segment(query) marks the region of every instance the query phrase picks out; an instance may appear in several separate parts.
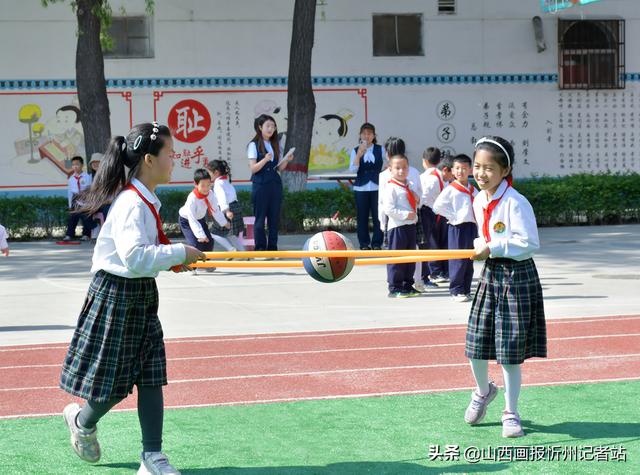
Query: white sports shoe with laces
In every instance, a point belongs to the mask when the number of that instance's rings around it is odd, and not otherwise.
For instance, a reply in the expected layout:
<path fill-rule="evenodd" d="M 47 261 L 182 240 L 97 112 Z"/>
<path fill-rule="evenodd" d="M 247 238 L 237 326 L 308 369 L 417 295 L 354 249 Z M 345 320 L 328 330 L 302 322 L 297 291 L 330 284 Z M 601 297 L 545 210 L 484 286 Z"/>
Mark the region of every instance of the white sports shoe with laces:
<path fill-rule="evenodd" d="M 171 465 L 166 455 L 161 452 L 143 452 L 141 458 L 142 458 L 140 467 L 136 475 L 179 475 L 182 473 Z"/>
<path fill-rule="evenodd" d="M 99 461 L 101 454 L 100 446 L 97 439 L 97 429 L 95 426 L 91 431 L 78 426 L 76 418 L 81 409 L 77 403 L 71 403 L 64 408 L 63 413 L 63 417 L 70 431 L 70 439 L 73 450 L 82 460 L 92 463 Z"/>

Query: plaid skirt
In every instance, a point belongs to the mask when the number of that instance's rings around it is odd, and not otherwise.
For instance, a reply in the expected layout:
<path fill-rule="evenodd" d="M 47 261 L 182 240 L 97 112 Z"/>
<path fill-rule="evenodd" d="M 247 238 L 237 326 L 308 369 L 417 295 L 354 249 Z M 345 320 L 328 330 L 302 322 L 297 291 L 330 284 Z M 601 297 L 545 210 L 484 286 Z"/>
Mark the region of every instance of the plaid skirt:
<path fill-rule="evenodd" d="M 501 364 L 520 364 L 529 357 L 547 357 L 547 342 L 542 290 L 534 260 L 517 261 L 509 259 L 488 259 L 483 268 L 471 308 L 466 336 L 465 355 L 471 359 L 496 360 Z"/>
<path fill-rule="evenodd" d="M 167 384 L 166 359 L 162 328 L 157 314 L 158 306 L 158 294 L 155 278 L 126 278 L 113 275 L 101 270 L 96 273 L 92 281 L 62 368 L 60 387 L 69 393 L 84 399 L 99 402 L 125 397 L 132 392 L 133 386 L 159 386 Z"/>
<path fill-rule="evenodd" d="M 238 201 L 229 202 L 229 209 L 234 215 L 233 219 L 230 222 L 231 226 L 230 230 L 220 225 L 214 219 L 210 229 L 212 234 L 222 236 L 226 236 L 230 234 L 237 237 L 241 233 L 246 234 L 242 210 L 241 206 Z"/>

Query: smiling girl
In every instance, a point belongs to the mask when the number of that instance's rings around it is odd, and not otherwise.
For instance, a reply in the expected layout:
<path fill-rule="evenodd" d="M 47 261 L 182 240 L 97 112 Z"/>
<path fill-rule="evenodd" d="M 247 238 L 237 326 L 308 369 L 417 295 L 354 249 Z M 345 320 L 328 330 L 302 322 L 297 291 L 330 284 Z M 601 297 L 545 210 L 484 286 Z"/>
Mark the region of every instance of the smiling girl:
<path fill-rule="evenodd" d="M 487 136 L 480 139 L 475 146 L 473 175 L 481 191 L 474 200 L 473 207 L 481 236 L 474 241 L 475 260 L 486 260 L 473 301 L 468 324 L 465 355 L 469 358 L 477 386 L 465 414 L 465 422 L 476 425 L 483 419 L 488 405 L 497 395 L 497 386 L 488 380 L 488 360 L 495 360 L 502 365 L 505 389 L 505 409 L 502 416 L 502 437 L 519 437 L 524 435 L 517 406 L 521 384 L 521 364 L 530 357 L 546 357 L 546 330 L 541 283 L 532 256 L 540 247 L 535 216 L 530 203 L 511 186 L 514 157 L 513 149 L 508 141 L 500 137 Z"/>

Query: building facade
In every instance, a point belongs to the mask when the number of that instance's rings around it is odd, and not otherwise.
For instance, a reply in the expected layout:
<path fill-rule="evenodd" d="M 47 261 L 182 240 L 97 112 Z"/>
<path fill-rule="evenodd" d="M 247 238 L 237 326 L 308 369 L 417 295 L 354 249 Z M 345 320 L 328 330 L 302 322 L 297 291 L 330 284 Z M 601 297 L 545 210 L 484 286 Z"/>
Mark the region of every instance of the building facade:
<path fill-rule="evenodd" d="M 317 109 L 310 161 L 310 175 L 345 174 L 351 149 L 357 144 L 359 126 L 366 121 L 375 124 L 380 142 L 393 135 L 406 139 L 411 164 L 418 167 L 423 149 L 434 145 L 448 152 L 472 154 L 474 141 L 487 133 L 511 139 L 516 152 L 515 177 L 580 173 L 640 171 L 640 115 L 640 55 L 634 55 L 640 28 L 637 0 L 603 0 L 551 13 L 542 12 L 540 0 L 318 0 L 312 70 Z M 174 186 L 190 184 L 193 170 L 218 157 L 229 161 L 237 183 L 250 180 L 245 148 L 253 136 L 253 119 L 262 112 L 275 116 L 280 134 L 287 134 L 286 94 L 293 0 L 156 0 L 152 17 L 145 13 L 143 0 L 112 0 L 114 49 L 105 58 L 113 135 L 126 134 L 132 124 L 154 120 L 171 125 L 175 132 Z M 70 157 L 85 154 L 75 86 L 76 21 L 68 2 L 43 8 L 39 0 L 0 0 L 0 116 L 0 193 L 60 193 L 66 185 Z"/>

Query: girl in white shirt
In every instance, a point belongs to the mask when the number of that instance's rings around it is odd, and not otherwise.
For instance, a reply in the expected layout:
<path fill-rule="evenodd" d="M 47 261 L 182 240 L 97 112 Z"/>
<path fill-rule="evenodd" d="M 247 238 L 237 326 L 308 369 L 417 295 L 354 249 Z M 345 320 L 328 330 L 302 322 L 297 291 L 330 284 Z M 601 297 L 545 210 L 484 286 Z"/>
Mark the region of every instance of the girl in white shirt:
<path fill-rule="evenodd" d="M 205 257 L 202 252 L 188 245 L 170 243 L 163 231 L 159 215 L 160 203 L 155 193 L 157 185 L 169 182 L 173 166 L 173 142 L 169 129 L 154 122 L 136 125 L 126 137 L 113 137 L 91 188 L 80 196 L 81 212 L 92 214 L 115 197 L 108 216 L 99 234 L 94 251 L 92 271 L 94 275 L 62 368 L 60 387 L 71 394 L 86 400 L 82 408 L 75 402 L 65 407 L 63 415 L 71 433 L 72 448 L 81 459 L 90 462 L 99 461 L 100 455 L 96 424 L 110 409 L 132 392 L 135 384 L 138 390 L 138 412 L 142 433 L 143 450 L 139 473 L 177 473 L 161 450 L 162 438 L 163 404 L 162 386 L 167 384 L 166 361 L 162 329 L 158 316 L 158 295 L 155 278 L 161 270 L 186 271 L 188 265 Z M 125 165 L 129 171 L 125 176 Z"/>
<path fill-rule="evenodd" d="M 512 187 L 513 149 L 508 141 L 500 137 L 487 136 L 480 139 L 475 146 L 473 175 L 481 191 L 474 200 L 473 207 L 480 234 L 474 243 L 475 253 L 472 259 L 486 260 L 473 301 L 468 324 L 465 354 L 470 360 L 477 386 L 465 415 L 466 423 L 478 424 L 485 415 L 487 406 L 497 395 L 497 386 L 488 380 L 488 360 L 495 360 L 502 365 L 505 388 L 505 408 L 502 419 L 504 437 L 524 436 L 517 407 L 521 384 L 521 365 L 526 358 L 547 356 L 545 319 L 541 284 L 532 256 L 540 247 L 535 216 L 530 203 Z"/>
<path fill-rule="evenodd" d="M 214 235 L 225 236 L 229 241 L 233 249 L 240 251 L 246 250 L 239 236 L 246 233 L 241 205 L 237 200 L 237 193 L 231 181 L 230 170 L 229 164 L 223 160 L 212 160 L 207 167 L 211 174 L 213 181 L 213 191 L 215 195 L 220 209 L 230 223 L 230 228 L 222 228 L 214 223 L 212 229 Z"/>

